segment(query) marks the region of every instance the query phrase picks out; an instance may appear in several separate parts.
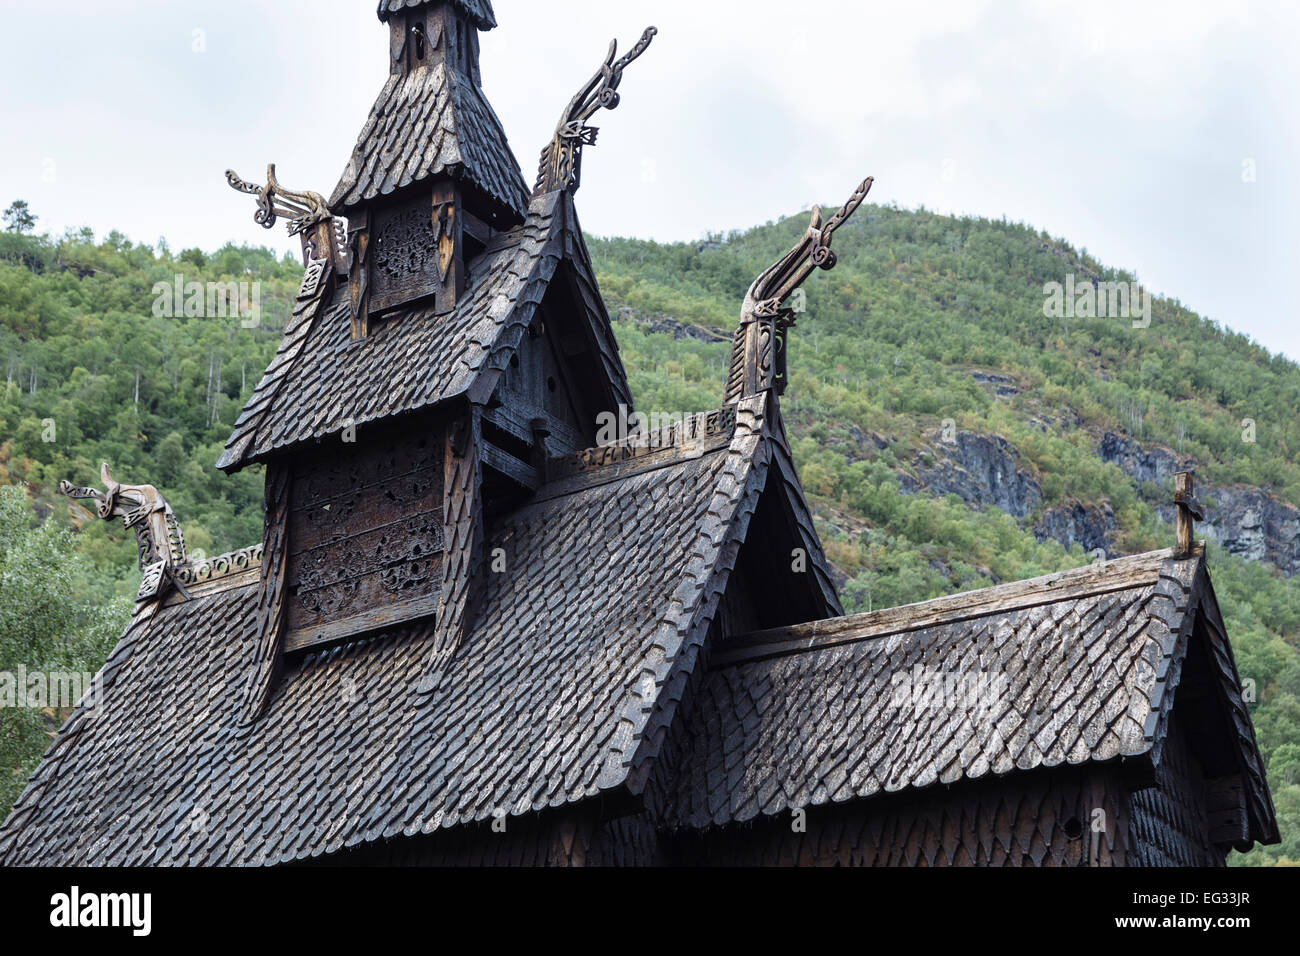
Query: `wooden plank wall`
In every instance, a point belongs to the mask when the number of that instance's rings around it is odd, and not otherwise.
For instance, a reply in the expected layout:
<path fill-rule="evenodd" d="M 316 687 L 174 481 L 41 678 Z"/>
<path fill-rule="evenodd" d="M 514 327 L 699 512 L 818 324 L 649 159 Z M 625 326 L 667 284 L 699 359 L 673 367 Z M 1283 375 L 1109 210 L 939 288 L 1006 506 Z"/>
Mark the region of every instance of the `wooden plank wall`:
<path fill-rule="evenodd" d="M 702 835 L 678 834 L 664 851 L 671 862 L 688 865 L 825 866 L 1112 866 L 1125 864 L 1128 834 L 1124 786 L 1114 768 L 1067 768 L 921 791 L 841 805 L 808 808 L 803 832 L 798 831 L 790 813 Z"/>

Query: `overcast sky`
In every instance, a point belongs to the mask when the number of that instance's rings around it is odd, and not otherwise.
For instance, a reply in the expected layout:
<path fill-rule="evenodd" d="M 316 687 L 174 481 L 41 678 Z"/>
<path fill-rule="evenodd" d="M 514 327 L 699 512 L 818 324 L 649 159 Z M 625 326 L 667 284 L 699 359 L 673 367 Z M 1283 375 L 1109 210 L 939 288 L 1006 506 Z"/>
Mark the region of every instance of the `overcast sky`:
<path fill-rule="evenodd" d="M 1300 91 L 1300 15 L 1295 4 L 1092 2 L 1085 4 L 819 0 L 493 0 L 500 27 L 483 37 L 483 82 L 529 181 L 562 106 L 598 64 L 611 37 L 628 47 L 650 23 L 661 29 L 649 52 L 627 70 L 620 109 L 599 114 L 600 142 L 586 154 L 579 209 L 588 232 L 676 240 L 753 225 L 818 203 L 838 205 L 865 174 L 876 176 L 873 201 L 1023 221 L 1086 248 L 1105 263 L 1135 270 L 1145 285 L 1300 359 L 1300 316 L 1292 289 L 1300 248 L 1300 122 L 1294 99 Z M 5 56 L 0 61 L 0 205 L 24 197 L 47 230 L 87 224 L 101 234 L 114 227 L 139 241 L 214 248 L 231 239 L 297 249 L 281 231 L 266 232 L 252 222 L 253 202 L 225 186 L 226 167 L 259 182 L 271 160 L 283 185 L 330 194 L 386 73 L 387 38 L 371 0 L 87 0 L 57 6 L 43 0 L 0 0 Z"/>

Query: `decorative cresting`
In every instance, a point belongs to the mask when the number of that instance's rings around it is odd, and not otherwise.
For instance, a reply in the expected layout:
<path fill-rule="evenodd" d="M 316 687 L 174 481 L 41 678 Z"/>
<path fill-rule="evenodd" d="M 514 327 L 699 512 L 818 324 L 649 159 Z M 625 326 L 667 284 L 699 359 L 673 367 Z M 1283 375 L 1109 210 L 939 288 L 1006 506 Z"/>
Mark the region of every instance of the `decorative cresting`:
<path fill-rule="evenodd" d="M 561 189 L 575 190 L 580 186 L 581 147 L 596 143 L 598 128 L 586 125 L 587 121 L 601 109 L 615 109 L 621 101 L 617 89 L 621 82 L 624 69 L 645 51 L 658 31 L 653 25 L 644 31 L 636 45 L 624 56 L 616 60 L 617 40 L 611 41 L 608 53 L 600 68 L 572 99 L 561 117 L 552 141 L 542 152 L 534 195 L 538 196 Z"/>
<path fill-rule="evenodd" d="M 170 507 L 158 490 L 153 485 L 122 485 L 112 478 L 107 462 L 101 465 L 100 477 L 106 489 L 102 492 L 61 481 L 58 488 L 61 494 L 74 499 L 92 499 L 96 501 L 98 517 L 105 520 L 121 518 L 125 526 L 136 533 L 140 568 L 144 573 L 137 595 L 137 602 L 159 597 L 173 582 L 184 591 L 177 578 L 179 571 L 187 562 L 182 531 Z"/>
<path fill-rule="evenodd" d="M 831 249 L 832 235 L 853 213 L 864 200 L 873 182 L 873 177 L 867 177 L 842 207 L 823 225 L 821 209 L 813 208 L 809 227 L 799 242 L 781 259 L 758 277 L 748 290 L 743 304 L 741 321 L 733 337 L 733 350 L 725 398 L 727 404 L 769 390 L 783 395 L 787 382 L 786 347 L 788 329 L 795 324 L 796 311 L 782 305 L 816 268 L 830 270 L 836 263 L 836 255 Z"/>
<path fill-rule="evenodd" d="M 346 272 L 347 261 L 346 222 L 332 214 L 323 195 L 312 191 L 288 191 L 277 182 L 274 163 L 267 166 L 267 182 L 263 187 L 243 180 L 232 170 L 227 170 L 225 174 L 228 184 L 237 191 L 256 196 L 258 208 L 253 220 L 269 230 L 281 218 L 287 219 L 288 235 L 302 235 L 304 263 L 317 259 L 328 259 L 340 273 Z"/>
<path fill-rule="evenodd" d="M 263 553 L 263 546 L 261 543 L 202 560 L 192 559 L 175 570 L 175 578 L 181 585 L 200 585 L 237 575 L 260 567 Z"/>

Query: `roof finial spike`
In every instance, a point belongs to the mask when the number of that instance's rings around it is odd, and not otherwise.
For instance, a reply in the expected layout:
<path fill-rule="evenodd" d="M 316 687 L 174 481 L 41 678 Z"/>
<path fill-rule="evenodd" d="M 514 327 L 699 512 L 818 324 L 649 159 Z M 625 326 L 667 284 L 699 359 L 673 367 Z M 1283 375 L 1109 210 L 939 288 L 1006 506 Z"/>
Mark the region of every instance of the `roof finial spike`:
<path fill-rule="evenodd" d="M 534 195 L 538 196 L 562 189 L 576 190 L 580 183 L 581 148 L 595 143 L 598 127 L 587 126 L 586 122 L 601 109 L 615 109 L 621 100 L 617 91 L 624 69 L 645 51 L 658 31 L 650 25 L 627 54 L 616 60 L 617 40 L 612 40 L 604 61 L 597 71 L 570 101 L 559 121 L 552 141 L 542 152 Z"/>
<path fill-rule="evenodd" d="M 1204 520 L 1204 515 L 1199 502 L 1194 496 L 1193 474 L 1189 472 L 1180 472 L 1174 475 L 1174 501 L 1176 508 L 1176 555 L 1185 556 L 1192 554 L 1194 541 L 1195 520 Z"/>
<path fill-rule="evenodd" d="M 833 234 L 863 202 L 873 182 L 873 177 L 867 177 L 833 216 L 823 224 L 821 209 L 814 206 L 806 233 L 788 253 L 758 277 L 747 292 L 742 308 L 741 322 L 733 337 L 733 351 L 725 398 L 727 404 L 771 389 L 782 395 L 786 385 L 786 332 L 795 323 L 796 311 L 783 305 L 816 268 L 831 269 L 836 265 L 836 256 L 831 247 Z"/>

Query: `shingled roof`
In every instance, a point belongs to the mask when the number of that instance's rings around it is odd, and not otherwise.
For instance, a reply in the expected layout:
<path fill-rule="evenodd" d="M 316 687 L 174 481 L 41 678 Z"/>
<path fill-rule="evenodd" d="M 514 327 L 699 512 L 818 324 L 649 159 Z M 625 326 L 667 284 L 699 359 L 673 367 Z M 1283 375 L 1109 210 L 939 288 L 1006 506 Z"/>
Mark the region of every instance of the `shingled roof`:
<path fill-rule="evenodd" d="M 1180 559 L 1163 550 L 1064 573 L 899 608 L 756 634 L 716 647 L 708 676 L 692 705 L 684 739 L 688 755 L 678 775 L 674 816 L 679 827 L 704 828 L 830 803 L 1047 767 L 1143 757 L 1158 758 L 1165 727 L 1199 618 L 1209 619 L 1207 656 L 1231 722 L 1223 733 L 1235 745 L 1250 796 L 1251 837 L 1275 842 L 1277 830 L 1260 757 L 1241 697 L 1240 684 L 1201 556 Z"/>
<path fill-rule="evenodd" d="M 467 16 L 479 30 L 484 31 L 495 28 L 497 24 L 490 0 L 449 0 L 449 2 Z M 380 0 L 377 13 L 380 20 L 386 22 L 395 14 L 424 5 L 430 5 L 433 0 Z"/>
<path fill-rule="evenodd" d="M 342 176 L 329 201 L 329 207 L 341 215 L 357 205 L 444 173 L 460 176 L 522 219 L 531 196 L 499 119 L 475 83 L 442 63 L 391 76 L 378 96 Z"/>
<path fill-rule="evenodd" d="M 256 572 L 248 572 L 190 601 L 139 612 L 102 673 L 101 707 L 79 709 L 68 722 L 0 834 L 0 863 L 169 864 L 275 863 L 314 856 L 366 842 L 572 802 L 606 791 L 643 787 L 684 689 L 773 462 L 787 455 L 759 396 L 736 406 L 734 431 L 710 448 L 692 442 L 640 457 L 610 456 L 611 465 L 544 485 L 534 500 L 496 525 L 487 547 L 503 549 L 510 575 L 487 575 L 483 610 L 432 698 L 417 708 L 414 691 L 431 648 L 430 630 L 418 624 L 289 659 L 266 713 L 242 738 L 237 732 L 239 690 L 251 669 L 258 641 Z M 813 560 L 825 569 L 815 538 Z"/>
<path fill-rule="evenodd" d="M 557 191 L 532 200 L 524 224 L 495 237 L 483 253 L 469 263 L 471 286 L 452 313 L 434 318 L 433 306 L 415 308 L 386 319 L 361 340 L 352 340 L 347 288 L 341 285 L 330 300 L 299 301 L 277 354 L 240 415 L 217 466 L 232 471 L 275 450 L 338 433 L 344 428 L 435 405 L 493 381 L 516 351 L 533 314 L 562 261 L 573 271 L 589 317 L 594 317 L 593 334 L 611 393 L 610 406 L 633 404 L 609 319 L 596 287 L 594 275 L 571 195 Z"/>

